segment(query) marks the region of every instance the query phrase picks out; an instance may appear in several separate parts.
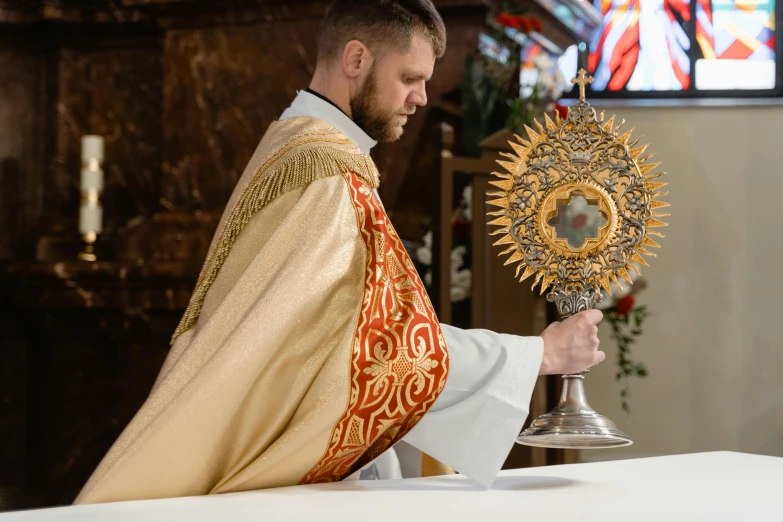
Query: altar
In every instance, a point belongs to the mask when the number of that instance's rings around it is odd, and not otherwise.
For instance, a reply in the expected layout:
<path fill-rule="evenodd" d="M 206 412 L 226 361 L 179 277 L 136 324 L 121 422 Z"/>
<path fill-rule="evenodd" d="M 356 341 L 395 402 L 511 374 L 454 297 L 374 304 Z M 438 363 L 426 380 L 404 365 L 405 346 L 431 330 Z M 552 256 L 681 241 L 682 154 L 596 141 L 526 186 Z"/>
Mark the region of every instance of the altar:
<path fill-rule="evenodd" d="M 586 521 L 673 520 L 781 520 L 783 516 L 779 498 L 783 485 L 783 458 L 728 452 L 713 452 L 608 462 L 564 465 L 502 471 L 490 491 L 483 490 L 459 475 L 387 481 L 346 481 L 337 483 L 288 487 L 261 491 L 209 496 L 56 508 L 0 515 L 0 522 L 131 521 L 290 521 L 441 521 L 550 521 L 573 520 Z"/>

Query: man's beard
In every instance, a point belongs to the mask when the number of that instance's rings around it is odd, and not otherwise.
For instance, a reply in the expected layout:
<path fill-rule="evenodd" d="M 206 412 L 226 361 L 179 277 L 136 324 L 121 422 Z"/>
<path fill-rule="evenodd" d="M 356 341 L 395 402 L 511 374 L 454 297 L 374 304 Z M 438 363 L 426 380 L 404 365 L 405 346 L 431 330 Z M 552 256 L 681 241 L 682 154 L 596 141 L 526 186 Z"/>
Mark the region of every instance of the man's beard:
<path fill-rule="evenodd" d="M 387 112 L 383 110 L 381 102 L 377 95 L 377 77 L 373 68 L 370 72 L 366 81 L 355 97 L 350 102 L 353 120 L 367 135 L 379 142 L 392 142 L 398 140 L 403 132 L 402 126 L 396 116 L 404 111 L 402 110 L 397 112 L 391 111 Z"/>

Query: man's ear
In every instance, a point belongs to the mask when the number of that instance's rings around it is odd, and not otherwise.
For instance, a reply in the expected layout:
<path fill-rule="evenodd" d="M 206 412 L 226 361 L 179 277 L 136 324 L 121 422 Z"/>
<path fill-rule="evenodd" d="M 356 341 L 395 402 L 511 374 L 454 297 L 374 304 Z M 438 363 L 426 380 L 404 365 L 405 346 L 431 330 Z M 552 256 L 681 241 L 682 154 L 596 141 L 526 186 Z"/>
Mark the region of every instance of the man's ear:
<path fill-rule="evenodd" d="M 351 40 L 345 46 L 341 62 L 343 71 L 348 77 L 353 78 L 360 76 L 363 70 L 369 68 L 371 59 L 371 55 L 368 48 L 361 42 L 357 40 Z"/>

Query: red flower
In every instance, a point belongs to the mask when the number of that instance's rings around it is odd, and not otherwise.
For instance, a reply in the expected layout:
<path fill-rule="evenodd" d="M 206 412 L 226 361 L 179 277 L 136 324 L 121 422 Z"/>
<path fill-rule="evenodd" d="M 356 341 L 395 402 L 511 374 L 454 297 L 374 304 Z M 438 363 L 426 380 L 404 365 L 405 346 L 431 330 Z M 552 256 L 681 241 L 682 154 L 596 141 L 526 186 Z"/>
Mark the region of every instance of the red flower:
<path fill-rule="evenodd" d="M 561 119 L 565 119 L 567 118 L 568 110 L 567 108 L 556 103 L 555 106 L 555 112 L 559 115 Z"/>
<path fill-rule="evenodd" d="M 631 312 L 633 308 L 635 303 L 635 299 L 633 294 L 629 294 L 618 301 L 616 305 L 616 313 L 620 316 L 624 316 Z"/>
<path fill-rule="evenodd" d="M 497 15 L 495 19 L 495 22 L 503 26 L 510 27 L 511 27 L 511 15 L 510 15 L 506 13 L 502 13 L 498 15 Z"/>
<path fill-rule="evenodd" d="M 513 15 L 506 13 L 502 13 L 496 16 L 495 21 L 500 25 L 518 30 L 522 32 L 527 33 L 533 30 L 537 31 L 541 31 L 541 22 L 538 20 L 533 18 L 520 15 Z"/>

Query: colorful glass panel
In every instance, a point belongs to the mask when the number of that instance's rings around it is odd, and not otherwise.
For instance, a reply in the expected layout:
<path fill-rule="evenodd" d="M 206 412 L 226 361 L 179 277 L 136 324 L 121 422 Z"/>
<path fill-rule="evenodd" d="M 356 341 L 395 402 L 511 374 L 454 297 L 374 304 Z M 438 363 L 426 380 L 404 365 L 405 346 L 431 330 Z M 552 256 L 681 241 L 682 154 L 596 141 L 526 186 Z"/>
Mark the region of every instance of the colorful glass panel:
<path fill-rule="evenodd" d="M 692 0 L 659 0 L 593 0 L 593 6 L 603 14 L 603 26 L 596 30 L 591 40 L 588 67 L 595 80 L 590 88 L 595 91 L 679 91 L 695 89 L 727 90 L 738 89 L 774 89 L 776 76 L 775 33 L 775 0 Z M 692 73 L 691 56 L 696 60 Z M 695 23 L 690 25 L 695 12 Z"/>
<path fill-rule="evenodd" d="M 595 79 L 591 87 L 595 91 L 607 90 L 611 91 L 626 90 L 638 91 L 647 90 L 684 90 L 690 86 L 690 60 L 688 55 L 691 45 L 684 26 L 690 21 L 690 9 L 689 0 L 594 0 L 594 6 L 601 11 L 604 17 L 604 25 L 596 31 L 590 44 L 588 66 Z"/>
<path fill-rule="evenodd" d="M 696 63 L 697 89 L 771 89 L 775 87 L 775 9 L 774 0 L 696 0 L 696 39 L 701 56 Z"/>

